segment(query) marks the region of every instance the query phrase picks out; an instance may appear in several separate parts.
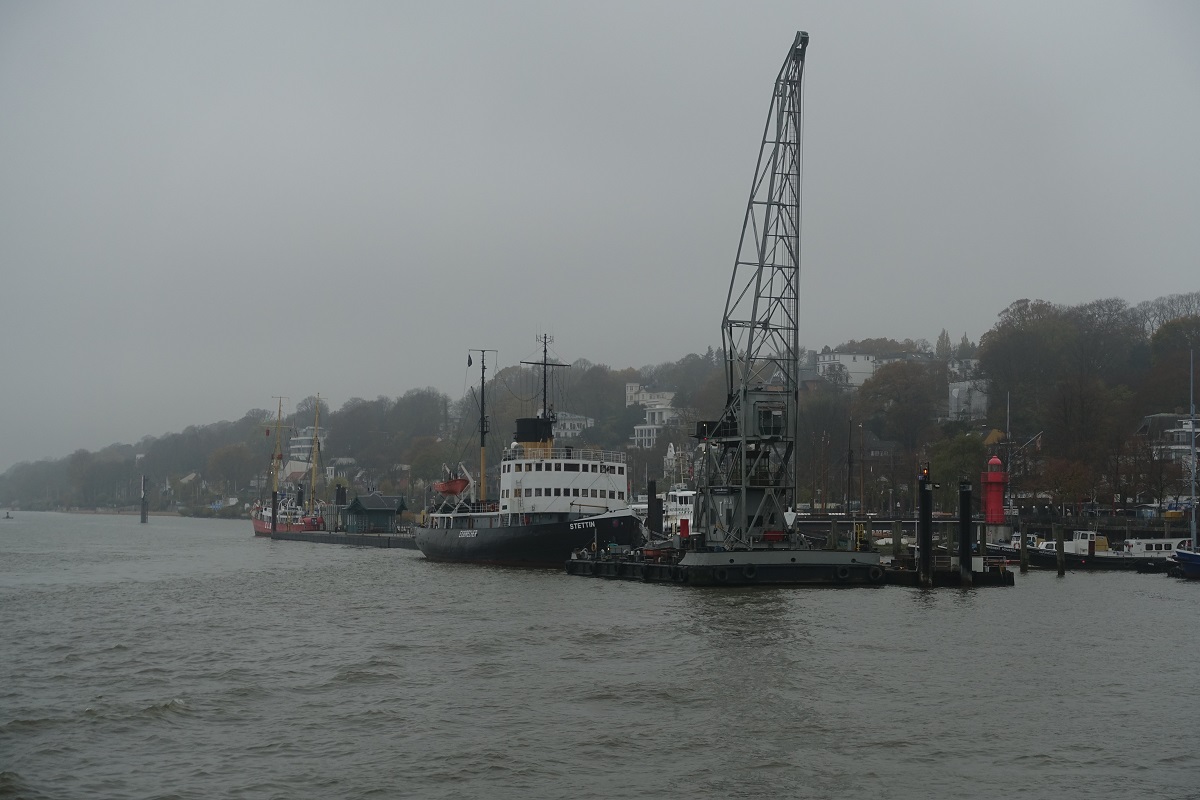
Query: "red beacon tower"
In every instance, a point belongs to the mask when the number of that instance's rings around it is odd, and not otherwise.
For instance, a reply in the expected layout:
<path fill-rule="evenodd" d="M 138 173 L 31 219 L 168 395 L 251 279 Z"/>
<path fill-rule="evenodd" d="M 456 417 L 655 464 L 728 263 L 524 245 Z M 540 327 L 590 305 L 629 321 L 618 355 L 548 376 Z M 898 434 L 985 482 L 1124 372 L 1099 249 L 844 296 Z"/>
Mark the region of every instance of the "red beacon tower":
<path fill-rule="evenodd" d="M 1005 519 L 1004 496 L 1008 478 L 1001 461 L 997 456 L 993 456 L 988 462 L 987 471 L 981 474 L 981 481 L 983 488 L 983 508 L 986 524 L 1003 524 Z"/>

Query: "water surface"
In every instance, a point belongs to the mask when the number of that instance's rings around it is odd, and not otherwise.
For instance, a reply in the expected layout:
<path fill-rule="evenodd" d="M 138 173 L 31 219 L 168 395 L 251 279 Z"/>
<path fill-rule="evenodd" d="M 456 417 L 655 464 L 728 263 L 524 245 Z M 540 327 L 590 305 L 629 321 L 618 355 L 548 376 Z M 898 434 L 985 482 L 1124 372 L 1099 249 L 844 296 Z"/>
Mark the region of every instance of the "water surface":
<path fill-rule="evenodd" d="M 903 588 L 710 590 L 571 577 L 555 572 L 431 564 L 414 552 L 272 541 L 252 537 L 249 523 L 155 517 L 141 526 L 136 517 L 21 513 L 0 525 L 0 797 L 61 798 L 536 798 L 691 797 L 695 798 L 1200 797 L 1195 704 L 1189 693 L 1200 654 L 1200 585 L 1155 575 L 1030 572 L 1009 589 L 923 591 Z"/>

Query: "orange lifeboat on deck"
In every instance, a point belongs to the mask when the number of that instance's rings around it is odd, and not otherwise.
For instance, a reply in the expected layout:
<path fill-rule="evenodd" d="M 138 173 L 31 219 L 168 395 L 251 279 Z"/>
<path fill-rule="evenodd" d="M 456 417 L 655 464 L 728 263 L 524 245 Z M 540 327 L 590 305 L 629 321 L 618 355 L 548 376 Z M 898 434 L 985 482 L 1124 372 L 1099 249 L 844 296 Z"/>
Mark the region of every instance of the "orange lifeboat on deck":
<path fill-rule="evenodd" d="M 433 483 L 433 489 L 444 496 L 451 496 L 460 494 L 469 484 L 469 479 L 465 478 L 454 478 L 438 482 Z"/>

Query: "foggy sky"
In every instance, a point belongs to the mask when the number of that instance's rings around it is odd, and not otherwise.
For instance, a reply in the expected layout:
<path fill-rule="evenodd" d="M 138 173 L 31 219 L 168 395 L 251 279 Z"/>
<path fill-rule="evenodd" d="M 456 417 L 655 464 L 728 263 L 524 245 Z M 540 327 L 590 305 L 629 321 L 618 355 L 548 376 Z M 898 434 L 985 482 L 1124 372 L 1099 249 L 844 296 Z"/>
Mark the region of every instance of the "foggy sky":
<path fill-rule="evenodd" d="M 536 333 L 551 333 L 557 355 L 620 367 L 659 363 L 720 343 L 720 319 L 775 75 L 797 30 L 807 30 L 801 342 L 812 349 L 865 337 L 979 339 L 1009 302 L 1024 296 L 1068 304 L 1115 296 L 1134 302 L 1200 288 L 1200 6 L 1192 2 L 531 3 L 17 2 L 0 3 L 0 374 L 7 400 L 0 415 L 0 467 L 227 419 L 320 392 L 332 405 L 431 386 L 457 397 L 478 375 L 465 369 L 467 348 L 496 348 L 501 368 L 537 354 Z"/>

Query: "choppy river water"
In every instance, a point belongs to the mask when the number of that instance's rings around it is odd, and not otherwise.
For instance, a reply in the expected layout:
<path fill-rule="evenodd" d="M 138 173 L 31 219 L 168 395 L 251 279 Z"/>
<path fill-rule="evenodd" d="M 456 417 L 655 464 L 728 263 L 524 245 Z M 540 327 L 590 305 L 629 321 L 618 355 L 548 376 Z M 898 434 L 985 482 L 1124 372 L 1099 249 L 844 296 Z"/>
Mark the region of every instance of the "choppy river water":
<path fill-rule="evenodd" d="M 904 588 L 706 590 L 569 577 L 559 573 L 431 564 L 417 553 L 254 539 L 249 524 L 156 517 L 140 526 L 136 517 L 20 513 L 0 527 L 0 797 L 57 798 L 663 798 L 1200 797 L 1195 685 L 1200 644 L 1200 585 L 1158 575 L 1029 573 L 1014 588 L 924 591 Z"/>

